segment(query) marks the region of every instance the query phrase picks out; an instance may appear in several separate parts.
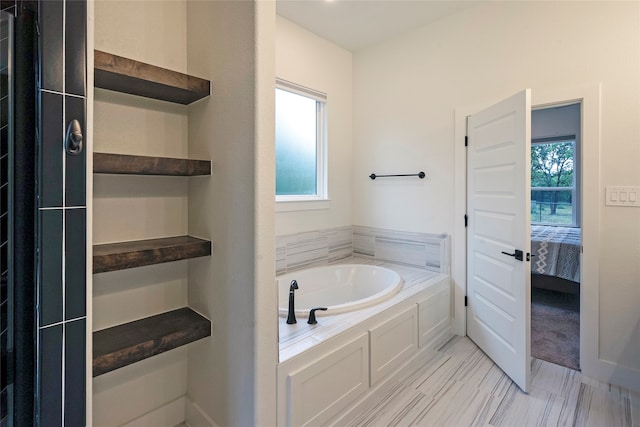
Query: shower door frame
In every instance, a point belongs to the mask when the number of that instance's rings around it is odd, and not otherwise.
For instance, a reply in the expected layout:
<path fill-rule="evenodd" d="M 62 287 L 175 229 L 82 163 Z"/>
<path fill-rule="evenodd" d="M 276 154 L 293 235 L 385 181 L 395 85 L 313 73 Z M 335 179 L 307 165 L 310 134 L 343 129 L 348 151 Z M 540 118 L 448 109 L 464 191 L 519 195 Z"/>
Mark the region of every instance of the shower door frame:
<path fill-rule="evenodd" d="M 8 124 L 8 153 L 7 242 L 7 296 L 11 301 L 11 309 L 8 313 L 8 321 L 11 337 L 7 353 L 7 376 L 12 390 L 7 403 L 8 425 L 30 425 L 34 423 L 35 408 L 36 362 L 35 286 L 36 236 L 35 160 L 36 152 L 36 65 L 37 61 L 36 12 L 17 1 L 13 13 L 2 11 L 14 22 L 9 33 L 13 38 L 11 45 L 12 54 L 8 64 L 10 71 L 7 87 L 10 91 Z"/>
<path fill-rule="evenodd" d="M 7 100 L 6 104 L 8 108 L 7 117 L 7 196 L 6 213 L 7 217 L 6 242 L 6 264 L 7 270 L 5 279 L 6 291 L 6 325 L 2 325 L 2 329 L 6 329 L 6 337 L 5 346 L 2 350 L 5 356 L 6 375 L 2 379 L 2 392 L 6 391 L 6 419 L 7 425 L 14 425 L 13 409 L 14 405 L 14 362 L 12 356 L 14 352 L 14 333 L 13 329 L 14 319 L 13 264 L 13 208 L 13 161 L 14 154 L 13 144 L 13 103 L 14 99 L 13 88 L 13 60 L 14 16 L 8 12 L 0 11 L 0 26 L 7 26 L 7 68 L 6 72 L 7 78 Z"/>

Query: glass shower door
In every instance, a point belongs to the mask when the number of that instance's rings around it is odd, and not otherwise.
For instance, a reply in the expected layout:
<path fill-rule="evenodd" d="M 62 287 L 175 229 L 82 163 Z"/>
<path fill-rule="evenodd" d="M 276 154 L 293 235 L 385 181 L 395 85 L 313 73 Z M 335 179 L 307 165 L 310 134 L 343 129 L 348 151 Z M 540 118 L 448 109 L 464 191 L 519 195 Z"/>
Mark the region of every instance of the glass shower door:
<path fill-rule="evenodd" d="M 4 427 L 13 425 L 14 394 L 13 389 L 13 362 L 10 356 L 13 352 L 13 273 L 10 267 L 13 263 L 12 256 L 12 210 L 10 206 L 13 199 L 13 142 L 13 75 L 13 16 L 5 12 L 1 12 L 0 17 L 0 167 L 0 278 L 1 282 L 0 297 L 0 326 L 1 366 L 0 370 L 1 394 L 0 425 Z"/>
<path fill-rule="evenodd" d="M 0 427 L 32 425 L 34 420 L 35 360 L 35 285 L 35 184 L 35 129 L 36 57 L 35 16 L 31 11 L 21 9 L 19 16 L 0 11 L 0 276 L 1 280 L 0 299 L 0 360 Z"/>

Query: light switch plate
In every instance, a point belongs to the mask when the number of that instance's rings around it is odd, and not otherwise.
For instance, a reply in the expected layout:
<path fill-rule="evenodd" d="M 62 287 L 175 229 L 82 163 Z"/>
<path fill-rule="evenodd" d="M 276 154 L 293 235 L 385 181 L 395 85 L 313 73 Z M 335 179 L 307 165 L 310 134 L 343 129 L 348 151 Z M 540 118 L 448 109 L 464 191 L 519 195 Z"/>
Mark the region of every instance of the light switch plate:
<path fill-rule="evenodd" d="M 605 204 L 612 206 L 631 206 L 640 207 L 640 187 L 636 186 L 606 186 L 606 196 Z"/>

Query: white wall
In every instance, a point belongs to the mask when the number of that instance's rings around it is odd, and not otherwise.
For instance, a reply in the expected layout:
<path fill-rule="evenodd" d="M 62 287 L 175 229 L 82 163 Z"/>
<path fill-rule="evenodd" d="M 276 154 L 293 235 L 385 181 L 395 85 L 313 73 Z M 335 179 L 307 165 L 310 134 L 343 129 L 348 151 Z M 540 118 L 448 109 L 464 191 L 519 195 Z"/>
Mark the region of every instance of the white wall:
<path fill-rule="evenodd" d="M 277 212 L 276 217 L 276 236 L 328 228 L 352 225 L 352 53 L 312 33 L 277 15 L 276 26 L 276 73 L 277 77 L 323 92 L 327 94 L 328 132 L 328 193 L 331 201 L 329 209 L 288 212 Z"/>
<path fill-rule="evenodd" d="M 354 223 L 359 225 L 425 232 L 453 232 L 454 219 L 454 186 L 454 108 L 491 104 L 529 86 L 535 91 L 601 82 L 601 181 L 603 185 L 640 185 L 640 119 L 640 2 L 497 2 L 479 5 L 387 42 L 356 53 L 354 60 Z M 640 209 L 607 207 L 602 201 L 601 218 L 599 336 L 599 357 L 634 372 L 640 371 L 640 284 Z M 379 185 L 357 179 L 374 171 L 412 171 L 421 169 L 427 173 L 426 183 L 394 181 Z M 601 191 L 594 187 L 583 191 Z"/>
<path fill-rule="evenodd" d="M 580 129 L 581 113 L 579 104 L 572 104 L 570 105 L 536 109 L 532 111 L 531 135 L 532 139 L 564 136 L 575 135 L 576 139 L 576 145 L 580 144 L 581 127 Z"/>
<path fill-rule="evenodd" d="M 211 2 L 189 2 L 187 8 L 188 34 L 188 72 L 212 80 L 212 96 L 189 106 L 189 156 L 193 158 L 211 158 L 213 163 L 211 178 L 189 180 L 189 233 L 212 239 L 213 253 L 211 257 L 189 261 L 189 305 L 212 320 L 212 336 L 189 347 L 188 376 L 188 394 L 209 418 L 221 426 L 275 425 L 275 371 L 277 360 L 277 312 L 275 272 L 274 209 L 275 174 L 274 145 L 275 47 L 275 2 Z M 189 417 L 188 422 L 195 427 L 195 419 Z"/>
<path fill-rule="evenodd" d="M 144 62 L 164 67 L 181 72 L 187 72 L 187 52 L 185 48 L 186 36 L 186 13 L 185 0 L 162 0 L 140 1 L 112 0 L 96 0 L 95 5 L 95 48 Z"/>

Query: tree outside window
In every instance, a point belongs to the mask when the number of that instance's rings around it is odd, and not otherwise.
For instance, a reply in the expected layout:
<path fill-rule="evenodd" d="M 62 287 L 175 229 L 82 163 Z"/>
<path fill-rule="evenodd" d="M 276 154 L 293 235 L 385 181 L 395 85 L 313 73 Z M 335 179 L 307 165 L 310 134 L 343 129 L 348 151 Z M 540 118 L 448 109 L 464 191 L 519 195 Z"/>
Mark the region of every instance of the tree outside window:
<path fill-rule="evenodd" d="M 533 224 L 543 224 L 575 226 L 575 175 L 574 171 L 575 157 L 575 139 L 550 141 L 532 141 L 531 150 L 531 220 Z"/>

